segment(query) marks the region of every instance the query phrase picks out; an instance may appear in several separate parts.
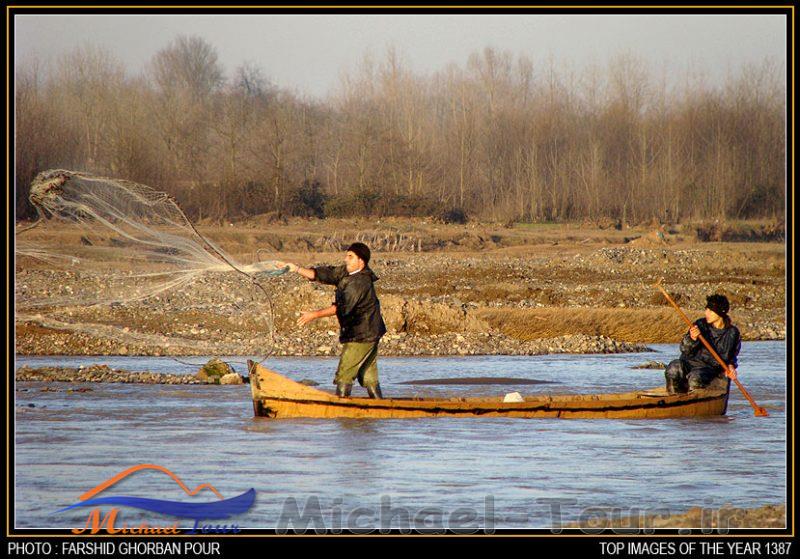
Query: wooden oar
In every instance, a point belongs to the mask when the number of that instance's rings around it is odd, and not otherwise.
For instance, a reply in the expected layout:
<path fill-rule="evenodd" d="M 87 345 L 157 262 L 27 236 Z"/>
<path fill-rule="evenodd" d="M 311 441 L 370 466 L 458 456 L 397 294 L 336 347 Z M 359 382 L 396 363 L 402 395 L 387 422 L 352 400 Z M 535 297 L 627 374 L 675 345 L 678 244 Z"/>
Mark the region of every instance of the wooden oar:
<path fill-rule="evenodd" d="M 769 415 L 766 409 L 757 404 L 737 378 L 733 378 L 734 382 L 754 409 L 754 415 L 758 417 L 764 417 Z M 660 290 L 667 300 L 677 311 L 690 328 L 693 326 L 693 323 L 674 301 L 661 285 L 661 279 L 653 285 Z M 721 366 L 727 371 L 729 367 L 722 359 L 706 339 L 701 334 L 697 337 Z"/>

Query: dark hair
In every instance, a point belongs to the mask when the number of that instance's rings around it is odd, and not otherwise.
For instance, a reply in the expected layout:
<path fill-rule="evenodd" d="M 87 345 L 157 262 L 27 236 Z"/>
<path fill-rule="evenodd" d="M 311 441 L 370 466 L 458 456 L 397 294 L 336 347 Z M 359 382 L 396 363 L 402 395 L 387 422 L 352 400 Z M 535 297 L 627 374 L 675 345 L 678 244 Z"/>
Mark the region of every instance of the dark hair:
<path fill-rule="evenodd" d="M 717 294 L 711 294 L 706 299 L 706 307 L 714 312 L 723 319 L 725 327 L 728 327 L 733 323 L 728 314 L 730 307 L 729 299 L 725 295 Z"/>
<path fill-rule="evenodd" d="M 359 242 L 353 242 L 347 249 L 347 251 L 350 251 L 356 254 L 360 259 L 364 261 L 365 265 L 369 265 L 370 255 L 371 257 L 370 250 L 366 244 Z"/>

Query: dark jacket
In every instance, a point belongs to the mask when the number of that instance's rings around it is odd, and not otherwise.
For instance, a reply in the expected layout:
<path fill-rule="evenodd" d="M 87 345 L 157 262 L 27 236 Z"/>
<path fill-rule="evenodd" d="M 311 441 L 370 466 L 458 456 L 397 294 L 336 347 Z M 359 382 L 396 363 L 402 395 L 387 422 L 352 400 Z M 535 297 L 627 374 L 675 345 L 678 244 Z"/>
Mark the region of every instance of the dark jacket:
<path fill-rule="evenodd" d="M 315 280 L 321 283 L 336 286 L 335 297 L 336 313 L 340 326 L 340 335 L 339 339 L 340 343 L 355 342 L 377 342 L 387 331 L 380 310 L 380 304 L 375 292 L 373 282 L 379 278 L 367 267 L 352 275 L 348 274 L 345 265 L 340 266 L 329 266 L 315 267 Z"/>
<path fill-rule="evenodd" d="M 718 329 L 711 326 L 705 319 L 701 318 L 694 323 L 700 330 L 701 335 L 705 338 L 726 363 L 738 368 L 738 354 L 741 348 L 741 336 L 737 327 L 733 325 L 726 328 Z M 713 368 L 722 372 L 722 368 L 698 338 L 697 340 L 692 340 L 688 332 L 684 336 L 680 345 L 681 359 L 687 361 L 692 368 Z"/>

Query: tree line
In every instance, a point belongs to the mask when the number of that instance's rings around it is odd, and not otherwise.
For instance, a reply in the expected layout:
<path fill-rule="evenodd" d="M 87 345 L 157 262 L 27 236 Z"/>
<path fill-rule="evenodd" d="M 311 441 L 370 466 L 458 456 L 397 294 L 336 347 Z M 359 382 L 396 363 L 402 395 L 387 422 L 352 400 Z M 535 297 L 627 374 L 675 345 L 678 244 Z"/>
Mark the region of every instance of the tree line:
<path fill-rule="evenodd" d="M 376 61 L 366 57 L 357 69 L 344 75 L 340 86 L 322 101 L 274 85 L 260 68 L 245 63 L 226 75 L 214 47 L 202 38 L 182 35 L 156 53 L 144 71 L 133 76 L 108 52 L 87 44 L 53 61 L 31 61 L 15 69 L 15 177 L 17 218 L 31 217 L 27 190 L 36 172 L 57 167 L 91 172 L 143 183 L 172 194 L 192 219 L 230 220 L 263 213 L 314 216 L 387 215 L 473 217 L 497 221 L 623 220 L 739 219 L 783 215 L 785 200 L 785 70 L 774 62 L 745 66 L 713 87 L 702 73 L 655 77 L 640 58 L 621 53 L 603 67 L 576 72 L 549 60 L 536 63 L 529 57 L 489 48 L 471 55 L 464 65 L 452 64 L 431 74 L 415 73 L 392 48 Z"/>

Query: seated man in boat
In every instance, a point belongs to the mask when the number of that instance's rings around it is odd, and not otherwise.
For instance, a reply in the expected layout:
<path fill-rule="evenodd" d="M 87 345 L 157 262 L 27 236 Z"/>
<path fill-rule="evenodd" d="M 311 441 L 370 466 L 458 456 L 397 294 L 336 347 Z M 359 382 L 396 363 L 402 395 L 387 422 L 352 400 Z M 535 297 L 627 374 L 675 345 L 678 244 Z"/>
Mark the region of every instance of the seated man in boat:
<path fill-rule="evenodd" d="M 666 387 L 669 393 L 684 393 L 690 390 L 706 387 L 717 379 L 722 379 L 727 376 L 730 380 L 736 378 L 737 357 L 741 347 L 741 337 L 738 328 L 733 325 L 728 313 L 730 307 L 728 299 L 723 295 L 714 294 L 707 297 L 705 317 L 697 320 L 684 336 L 680 345 L 681 357 L 669 363 L 665 371 Z M 724 370 L 698 338 L 701 334 L 729 367 Z"/>
<path fill-rule="evenodd" d="M 303 326 L 319 318 L 336 315 L 340 325 L 340 342 L 343 348 L 334 381 L 337 395 L 341 397 L 349 397 L 355 378 L 366 389 L 371 398 L 382 398 L 377 366 L 378 341 L 387 332 L 380 310 L 380 305 L 373 284 L 378 278 L 369 267 L 370 251 L 365 244 L 357 242 L 350 245 L 345 254 L 344 265 L 304 268 L 292 263 L 279 263 L 309 280 L 336 286 L 334 303 L 327 308 L 301 313 L 298 324 Z"/>

